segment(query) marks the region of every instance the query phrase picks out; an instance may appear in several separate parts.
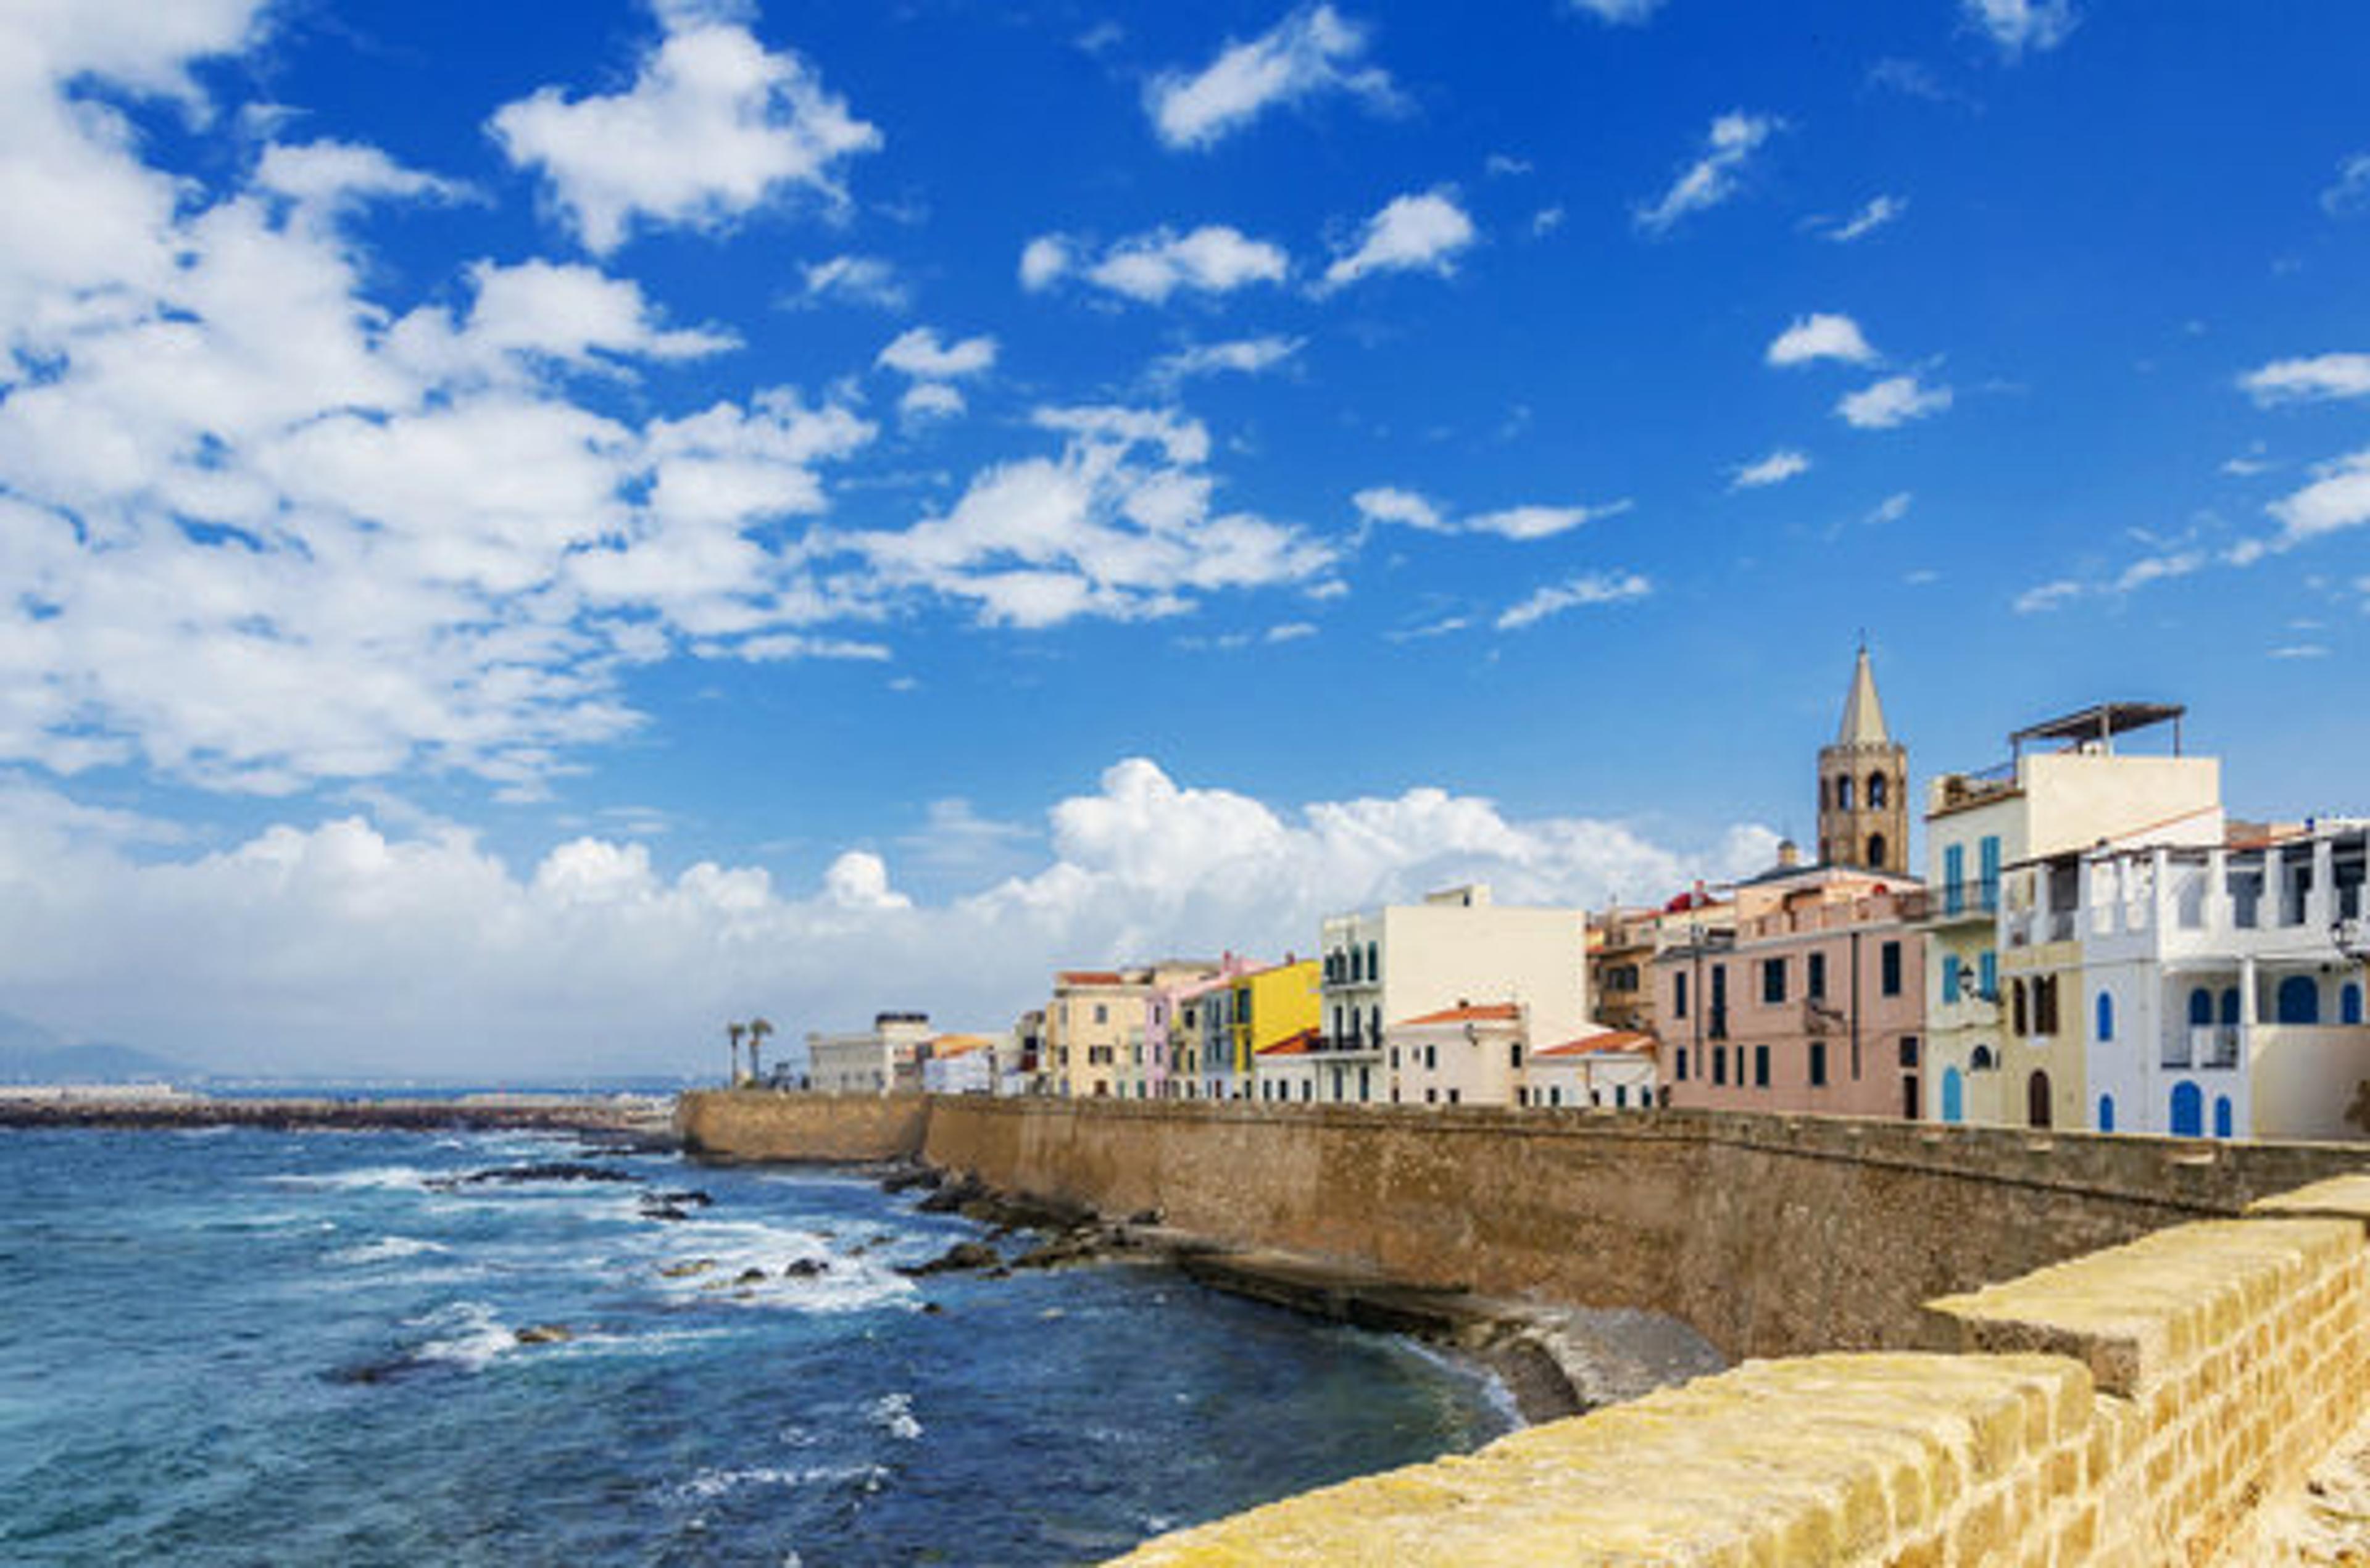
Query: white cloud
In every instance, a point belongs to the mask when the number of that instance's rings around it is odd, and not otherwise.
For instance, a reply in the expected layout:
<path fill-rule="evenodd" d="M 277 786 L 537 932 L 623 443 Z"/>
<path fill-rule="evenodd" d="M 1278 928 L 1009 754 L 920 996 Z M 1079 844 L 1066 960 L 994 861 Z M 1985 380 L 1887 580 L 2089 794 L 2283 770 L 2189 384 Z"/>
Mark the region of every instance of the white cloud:
<path fill-rule="evenodd" d="M 2370 353 L 2330 353 L 2312 358 L 2294 359 L 2272 362 L 2239 378 L 2239 385 L 2259 406 L 2271 406 L 2286 404 L 2342 399 L 2370 395 Z"/>
<path fill-rule="evenodd" d="M 1649 579 L 1636 573 L 1590 573 L 1563 583 L 1541 588 L 1527 598 L 1501 612 L 1494 623 L 1499 630 L 1520 630 L 1574 608 L 1624 603 L 1649 597 L 1653 589 Z"/>
<path fill-rule="evenodd" d="M 1306 338 L 1268 336 L 1191 346 L 1161 357 L 1151 366 L 1149 374 L 1156 383 L 1171 383 L 1195 378 L 1227 373 L 1256 375 L 1282 367 L 1305 346 Z"/>
<path fill-rule="evenodd" d="M 2077 18 L 2070 0 L 1962 0 L 1962 10 L 1968 23 L 1990 37 L 2008 59 L 2016 60 L 2028 49 L 2043 52 L 2060 45 L 2076 27 Z"/>
<path fill-rule="evenodd" d="M 1573 8 L 1609 24 L 1643 24 L 1660 7 L 1664 0 L 1566 0 Z"/>
<path fill-rule="evenodd" d="M 1230 42 L 1206 68 L 1192 74 L 1171 72 L 1157 75 L 1146 88 L 1145 103 L 1158 138 L 1172 149 L 1204 148 L 1246 127 L 1269 109 L 1333 93 L 1347 94 L 1382 111 L 1396 108 L 1399 99 L 1387 72 L 1363 63 L 1367 45 L 1366 29 L 1343 17 L 1328 4 L 1294 12 L 1268 32 L 1247 42 Z"/>
<path fill-rule="evenodd" d="M 1890 429 L 1947 410 L 1953 402 L 1953 392 L 1948 386 L 1926 388 L 1914 373 L 1888 378 L 1840 399 L 1835 412 L 1854 428 L 1878 429 Z"/>
<path fill-rule="evenodd" d="M 2273 548 L 2285 549 L 2333 532 L 2370 524 L 2370 447 L 2348 455 L 2314 467 L 2314 482 L 2271 504 L 2266 509 L 2283 525 Z"/>
<path fill-rule="evenodd" d="M 1207 464 L 1210 440 L 1202 425 L 1172 413 L 1119 407 L 1041 408 L 1033 422 L 1064 440 L 1060 454 L 995 464 L 975 475 L 953 507 L 901 532 L 864 533 L 843 540 L 889 581 L 972 603 L 984 622 L 1035 629 L 1079 618 L 1141 619 L 1182 612 L 1205 592 L 1303 582 L 1334 564 L 1335 551 L 1299 530 L 1248 513 L 1220 511 Z"/>
<path fill-rule="evenodd" d="M 1469 218 L 1454 199 L 1454 192 L 1444 189 L 1397 197 L 1366 222 L 1357 245 L 1335 258 L 1324 273 L 1318 292 L 1331 292 L 1375 273 L 1386 271 L 1427 271 L 1444 276 L 1453 272 L 1455 256 L 1474 244 L 1478 235 Z"/>
<path fill-rule="evenodd" d="M 1724 203 L 1738 192 L 1746 163 L 1785 123 L 1774 116 L 1749 114 L 1740 110 L 1720 116 L 1712 122 L 1702 155 L 1680 174 L 1658 201 L 1636 210 L 1635 220 L 1639 227 L 1655 235 L 1664 233 L 1684 217 Z"/>
<path fill-rule="evenodd" d="M 1778 449 L 1758 461 L 1740 466 L 1734 473 L 1731 485 L 1731 490 L 1766 487 L 1781 484 L 1807 471 L 1812 465 L 1806 453 L 1791 449 Z"/>
<path fill-rule="evenodd" d="M 981 374 L 994 366 L 997 356 L 997 343 L 994 337 L 984 335 L 941 345 L 935 328 L 919 326 L 900 335 L 880 351 L 875 362 L 918 381 L 949 381 Z"/>
<path fill-rule="evenodd" d="M 800 267 L 800 287 L 791 303 L 811 304 L 837 302 L 901 312 L 910 304 L 911 293 L 892 264 L 878 257 L 846 254 Z"/>
<path fill-rule="evenodd" d="M 1602 504 L 1524 505 L 1453 519 L 1421 494 L 1390 486 L 1375 486 L 1356 492 L 1352 500 L 1365 528 L 1390 523 L 1432 532 L 1457 534 L 1486 534 L 1518 542 L 1530 542 L 1556 536 L 1591 521 L 1628 511 L 1631 503 L 1626 499 Z"/>
<path fill-rule="evenodd" d="M 1160 305 L 1180 292 L 1218 295 L 1258 283 L 1282 283 L 1289 273 L 1289 257 L 1279 246 L 1246 235 L 1229 225 L 1206 225 L 1183 233 L 1164 227 L 1119 241 L 1099 258 L 1090 258 L 1064 235 L 1041 235 L 1025 246 L 1019 269 L 1022 286 L 1033 292 L 1047 289 L 1064 277 L 1074 275 L 1099 288 L 1141 303 Z"/>
<path fill-rule="evenodd" d="M 2319 194 L 2319 205 L 2328 215 L 2338 218 L 2355 216 L 2370 212 L 2370 152 L 2358 152 L 2340 161 L 2337 179 Z"/>
<path fill-rule="evenodd" d="M 1864 523 L 1872 526 L 1883 526 L 1900 521 L 1907 516 L 1914 503 L 1914 495 L 1910 492 L 1904 491 L 1892 494 L 1870 510 L 1863 520 Z"/>
<path fill-rule="evenodd" d="M 1908 208 L 1907 200 L 1880 193 L 1847 218 L 1838 223 L 1824 223 L 1813 225 L 1823 237 L 1835 243 L 1852 243 L 1898 220 Z"/>
<path fill-rule="evenodd" d="M 747 29 L 687 7 L 661 8 L 667 36 L 641 60 L 633 86 L 620 94 L 575 98 L 550 86 L 495 111 L 489 128 L 513 166 L 541 171 L 559 209 L 587 247 L 600 254 L 616 248 L 637 225 L 715 230 L 801 189 L 831 204 L 846 201 L 837 169 L 846 159 L 880 147 L 880 132 L 850 113 L 845 100 L 824 89 L 817 74 L 795 53 L 768 52 Z"/>
<path fill-rule="evenodd" d="M 704 862 L 664 870 L 646 844 L 581 837 L 515 866 L 452 827 L 397 834 L 358 818 L 270 828 L 231 846 L 201 854 L 141 843 L 142 828 L 19 784 L 0 784 L 0 932 L 11 962 L 0 1004 L 78 1036 L 118 1038 L 229 1070 L 484 1077 L 489 1063 L 526 1078 L 627 1070 L 721 1073 L 721 1020 L 765 1013 L 784 1053 L 807 1029 L 845 1027 L 890 1004 L 924 1006 L 947 1027 L 999 1028 L 1044 997 L 1053 968 L 1187 951 L 1308 952 L 1323 914 L 1480 878 L 1504 901 L 1590 905 L 1649 898 L 1766 865 L 1775 836 L 1756 825 L 1708 830 L 1696 844 L 1661 843 L 1619 822 L 1575 817 L 1512 818 L 1486 799 L 1421 787 L 1392 796 L 1273 805 L 1229 789 L 1181 785 L 1150 761 L 1128 759 L 1044 814 L 1047 844 L 1000 830 L 993 862 L 1021 868 L 995 884 L 927 903 L 901 888 L 894 868 L 878 851 L 851 847 L 810 881 L 789 886 L 758 867 Z M 968 812 L 933 816 L 915 837 L 980 839 Z"/>
<path fill-rule="evenodd" d="M 910 424 L 953 418 L 964 413 L 968 406 L 962 393 L 954 386 L 941 383 L 921 382 L 910 386 L 899 400 L 900 416 Z"/>
<path fill-rule="evenodd" d="M 2076 580 L 2060 578 L 2041 584 L 2026 590 L 2014 601 L 2012 608 L 2019 615 L 2053 611 L 2089 591 L 2087 585 Z"/>
<path fill-rule="evenodd" d="M 1796 318 L 1768 347 L 1765 360 L 1772 366 L 1791 367 L 1829 360 L 1854 364 L 1873 363 L 1879 357 L 1851 317 L 1838 314 L 1816 313 Z"/>
<path fill-rule="evenodd" d="M 264 150 L 254 177 L 254 186 L 311 209 L 318 217 L 333 219 L 372 200 L 454 201 L 468 194 L 459 184 L 399 166 L 379 148 L 348 143 L 327 141 L 299 145 L 273 143 Z"/>
<path fill-rule="evenodd" d="M 1268 628 L 1262 635 L 1261 641 L 1271 646 L 1310 638 L 1318 635 L 1318 628 L 1313 624 L 1306 622 L 1280 623 Z"/>

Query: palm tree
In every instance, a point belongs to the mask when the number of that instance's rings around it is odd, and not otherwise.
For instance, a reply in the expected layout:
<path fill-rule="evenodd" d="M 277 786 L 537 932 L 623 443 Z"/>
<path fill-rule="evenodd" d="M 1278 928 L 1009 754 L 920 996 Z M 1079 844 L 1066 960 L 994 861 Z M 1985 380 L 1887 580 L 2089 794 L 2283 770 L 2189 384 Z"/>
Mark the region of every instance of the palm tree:
<path fill-rule="evenodd" d="M 759 1050 L 764 1037 L 774 1032 L 774 1027 L 768 1020 L 761 1016 L 752 1020 L 747 1025 L 752 1079 L 760 1079 Z"/>
<path fill-rule="evenodd" d="M 737 1084 L 741 1080 L 740 1046 L 747 1026 L 739 1022 L 729 1022 L 725 1026 L 729 1040 L 731 1056 L 731 1071 L 728 1078 L 728 1085 Z"/>

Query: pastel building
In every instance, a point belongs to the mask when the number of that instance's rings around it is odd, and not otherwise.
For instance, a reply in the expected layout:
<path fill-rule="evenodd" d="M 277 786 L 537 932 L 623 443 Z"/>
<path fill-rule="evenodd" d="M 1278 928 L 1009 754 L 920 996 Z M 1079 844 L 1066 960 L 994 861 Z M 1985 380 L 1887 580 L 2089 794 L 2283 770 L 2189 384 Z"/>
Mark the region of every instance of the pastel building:
<path fill-rule="evenodd" d="M 1150 965 L 1111 969 L 1067 970 L 1056 974 L 1053 997 L 1045 1013 L 1048 1092 L 1064 1097 L 1149 1098 L 1145 1046 L 1149 1001 L 1155 991 L 1216 972 L 1216 964 L 1199 960 L 1166 960 Z"/>
<path fill-rule="evenodd" d="M 1532 1049 L 1525 1059 L 1524 1083 L 1517 1087 L 1517 1103 L 1536 1108 L 1588 1108 L 1644 1109 L 1659 1104 L 1658 1043 L 1651 1034 L 1616 1030 Z"/>
<path fill-rule="evenodd" d="M 1396 905 L 1329 917 L 1320 926 L 1322 1020 L 1317 1062 L 1318 1100 L 1338 1103 L 1379 1102 L 1391 1091 L 1384 1045 L 1391 1026 L 1447 1009 L 1500 1006 L 1518 1009 L 1528 1033 L 1561 1042 L 1589 1030 L 1585 919 L 1579 910 L 1495 905 L 1486 884 L 1431 894 L 1419 905 Z M 1451 1081 L 1427 1077 L 1423 1084 L 1439 1091 Z M 1416 1081 L 1402 1080 L 1402 1101 Z"/>
<path fill-rule="evenodd" d="M 926 1042 L 922 1062 L 922 1088 L 931 1094 L 991 1094 L 996 1090 L 996 1042 L 988 1036 L 970 1034 L 941 1034 Z"/>
<path fill-rule="evenodd" d="M 1435 1106 L 1516 1104 L 1518 1088 L 1524 1084 L 1524 1057 L 1529 1036 L 1525 1005 L 1517 1001 L 1456 1005 L 1408 1018 L 1389 1026 L 1386 1033 L 1393 1103 Z"/>
<path fill-rule="evenodd" d="M 2364 1016 L 2365 957 L 2370 957 L 2370 826 L 2353 820 L 2238 837 L 2227 844 L 2098 850 L 2079 856 L 2072 916 L 2079 977 L 2063 999 L 2061 1024 L 2079 1032 L 2086 1061 L 2088 1125 L 2095 1129 L 2195 1137 L 2328 1139 L 2361 1138 L 2370 1077 L 2370 1027 Z M 2010 937 L 2047 921 L 2055 935 L 2054 911 L 2038 906 L 2010 916 Z"/>
<path fill-rule="evenodd" d="M 1147 1080 L 1153 1098 L 1185 1099 L 1209 1097 L 1203 1071 L 1209 1041 L 1203 1017 L 1214 993 L 1231 989 L 1236 979 L 1252 967 L 1248 960 L 1230 952 L 1223 956 L 1214 973 L 1176 978 L 1155 990 L 1148 1001 L 1145 1036 Z"/>
<path fill-rule="evenodd" d="M 1691 941 L 1701 942 L 1707 933 L 1733 932 L 1733 907 L 1710 896 L 1700 884 L 1655 908 L 1616 907 L 1588 918 L 1589 988 L 1593 1021 L 1610 1029 L 1654 1035 L 1657 1024 L 1652 962 L 1667 948 Z"/>
<path fill-rule="evenodd" d="M 1257 1076 L 1263 1050 L 1287 1040 L 1316 1035 L 1320 1016 L 1320 975 L 1317 961 L 1288 958 L 1283 963 L 1251 969 L 1234 978 L 1227 1018 L 1231 1068 L 1237 1078 Z"/>
<path fill-rule="evenodd" d="M 2064 857 L 2097 847 L 2153 843 L 2206 845 L 2220 841 L 2224 831 L 2218 761 L 2181 755 L 2179 706 L 2112 702 L 2020 729 L 2009 737 L 2010 761 L 1985 773 L 1945 774 L 1929 784 L 1926 818 L 1929 889 L 1917 913 L 1927 940 L 1927 1113 L 1937 1120 L 2044 1127 L 2087 1125 L 2086 1063 L 2082 1041 L 2067 1001 L 2068 973 L 2080 960 L 2072 925 L 2077 899 L 2072 865 Z M 2003 942 L 2004 891 L 2009 870 L 2054 866 L 2018 880 L 2019 892 L 2042 916 L 2037 923 L 2018 926 L 2019 943 Z M 2004 979 L 2016 981 L 2026 996 L 2028 1033 L 2016 1035 L 2002 1006 Z M 2134 752 L 2128 737 L 2169 733 L 2169 752 Z"/>
<path fill-rule="evenodd" d="M 1269 1104 L 1307 1104 L 1316 1100 L 1317 1084 L 1317 1047 L 1319 1033 L 1312 1026 L 1258 1047 L 1256 1063 L 1248 1079 L 1253 1097 Z"/>

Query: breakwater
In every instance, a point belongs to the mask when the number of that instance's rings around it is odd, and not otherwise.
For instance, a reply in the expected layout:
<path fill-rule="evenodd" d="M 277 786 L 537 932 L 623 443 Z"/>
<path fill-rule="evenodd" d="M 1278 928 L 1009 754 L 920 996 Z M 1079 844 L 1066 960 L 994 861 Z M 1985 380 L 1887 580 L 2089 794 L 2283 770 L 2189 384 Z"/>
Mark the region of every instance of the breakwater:
<path fill-rule="evenodd" d="M 243 1127 L 270 1130 L 475 1130 L 524 1129 L 599 1133 L 650 1145 L 672 1145 L 674 1136 L 672 1101 L 654 1096 L 471 1095 L 455 1098 L 357 1098 L 91 1093 L 17 1091 L 0 1094 L 0 1127 L 60 1127 L 172 1129 Z"/>
<path fill-rule="evenodd" d="M 920 1158 L 1011 1192 L 1122 1215 L 1157 1209 L 1168 1225 L 1231 1246 L 1276 1248 L 1375 1270 L 1395 1280 L 1600 1308 L 1639 1309 L 1682 1318 L 1731 1358 L 1917 1345 L 1927 1299 L 2008 1278 L 2189 1220 L 2240 1215 L 2249 1202 L 2356 1169 L 2365 1155 L 2353 1146 L 2249 1144 L 1704 1112 L 1616 1113 L 1327 1107 L 716 1093 L 685 1095 L 676 1124 L 692 1152 L 757 1160 Z"/>

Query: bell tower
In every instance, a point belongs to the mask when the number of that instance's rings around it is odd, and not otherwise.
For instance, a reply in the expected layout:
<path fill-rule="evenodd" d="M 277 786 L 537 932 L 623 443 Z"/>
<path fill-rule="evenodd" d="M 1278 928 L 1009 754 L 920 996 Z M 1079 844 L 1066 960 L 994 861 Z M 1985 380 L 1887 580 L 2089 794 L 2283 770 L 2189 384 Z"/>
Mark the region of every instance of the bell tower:
<path fill-rule="evenodd" d="M 1887 731 L 1865 643 L 1858 653 L 1836 740 L 1819 752 L 1819 856 L 1824 864 L 1907 875 L 1908 834 L 1906 752 Z"/>

